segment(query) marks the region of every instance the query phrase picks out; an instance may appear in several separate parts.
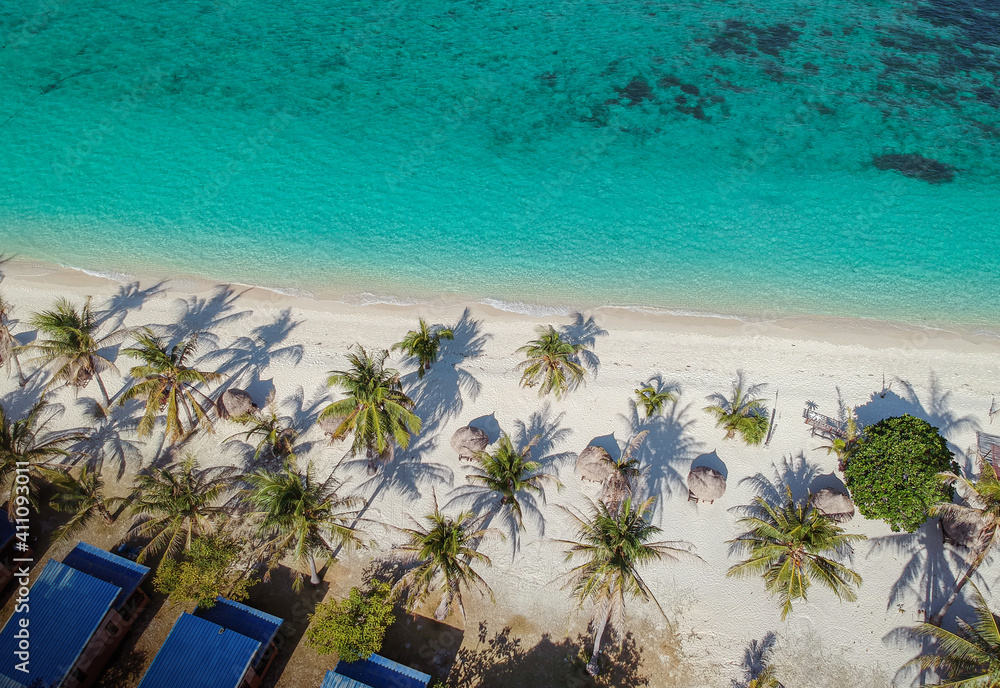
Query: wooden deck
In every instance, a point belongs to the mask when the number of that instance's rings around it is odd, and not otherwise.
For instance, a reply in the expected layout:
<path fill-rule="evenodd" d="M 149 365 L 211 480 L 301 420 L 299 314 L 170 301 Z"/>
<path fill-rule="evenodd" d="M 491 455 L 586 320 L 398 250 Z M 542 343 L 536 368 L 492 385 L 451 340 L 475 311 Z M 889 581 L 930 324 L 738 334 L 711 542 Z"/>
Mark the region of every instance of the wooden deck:
<path fill-rule="evenodd" d="M 811 427 L 813 437 L 818 435 L 827 439 L 846 439 L 847 435 L 846 423 L 821 414 L 809 408 L 805 408 L 803 414 L 805 423 Z"/>

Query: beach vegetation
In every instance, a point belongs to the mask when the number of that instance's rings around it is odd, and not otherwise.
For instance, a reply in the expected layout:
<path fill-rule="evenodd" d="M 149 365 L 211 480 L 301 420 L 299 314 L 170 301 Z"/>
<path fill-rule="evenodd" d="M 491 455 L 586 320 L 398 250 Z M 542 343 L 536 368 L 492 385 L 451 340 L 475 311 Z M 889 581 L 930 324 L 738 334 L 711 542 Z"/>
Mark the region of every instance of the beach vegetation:
<path fill-rule="evenodd" d="M 957 632 L 948 631 L 930 622 L 921 624 L 912 630 L 917 639 L 930 642 L 930 646 L 919 656 L 908 662 L 907 666 L 933 671 L 939 676 L 939 682 L 925 685 L 946 686 L 957 688 L 984 688 L 1000 685 L 1000 617 L 989 608 L 981 592 L 973 585 L 973 619 L 972 623 L 957 618 Z"/>
<path fill-rule="evenodd" d="M 207 608 L 212 607 L 220 596 L 238 602 L 248 598 L 250 588 L 258 582 L 246 566 L 241 566 L 244 544 L 234 537 L 217 534 L 194 539 L 190 549 L 181 560 L 166 558 L 157 570 L 153 583 L 156 590 L 168 596 L 173 603 L 194 602 L 197 607 Z"/>
<path fill-rule="evenodd" d="M 625 498 L 632 497 L 638 482 L 642 475 L 642 468 L 638 453 L 650 432 L 645 430 L 640 432 L 630 439 L 618 459 L 612 459 L 608 463 L 610 471 L 603 484 L 602 493 L 602 500 L 614 512 Z"/>
<path fill-rule="evenodd" d="M 8 495 L 8 512 L 13 515 L 19 486 L 15 478 L 18 467 L 27 468 L 34 479 L 28 482 L 28 497 L 31 504 L 37 507 L 41 472 L 48 468 L 55 468 L 60 460 L 71 455 L 70 447 L 85 438 L 79 430 L 50 430 L 50 424 L 59 412 L 58 408 L 50 406 L 44 399 L 40 399 L 29 408 L 21 418 L 14 419 L 4 407 L 0 404 L 0 483 L 3 493 Z"/>
<path fill-rule="evenodd" d="M 851 454 L 857 446 L 860 435 L 860 427 L 855 413 L 853 409 L 849 409 L 844 424 L 844 437 L 834 437 L 829 444 L 818 447 L 820 449 L 825 449 L 828 455 L 836 455 L 838 459 L 838 466 L 841 471 L 844 470 Z"/>
<path fill-rule="evenodd" d="M 649 518 L 654 502 L 653 497 L 637 504 L 627 497 L 616 510 L 601 502 L 595 503 L 589 515 L 583 516 L 569 512 L 576 524 L 578 540 L 558 540 L 568 546 L 567 561 L 583 560 L 569 572 L 567 585 L 581 606 L 589 600 L 593 605 L 594 645 L 586 670 L 592 677 L 598 674 L 602 638 L 609 624 L 618 635 L 623 631 L 626 602 L 631 599 L 647 602 L 652 600 L 663 615 L 663 610 L 640 573 L 641 568 L 668 558 L 691 554 L 691 545 L 680 542 L 653 541 L 662 530 L 651 524 Z"/>
<path fill-rule="evenodd" d="M 747 578 L 761 576 L 769 593 L 778 598 L 782 608 L 782 621 L 786 618 L 795 600 L 805 600 L 813 581 L 830 590 L 841 600 L 856 601 L 855 588 L 861 584 L 862 577 L 839 560 L 849 558 L 853 551 L 851 543 L 866 539 L 865 535 L 845 533 L 838 524 L 812 507 L 809 498 L 796 501 L 787 486 L 784 504 L 772 505 L 759 496 L 743 510 L 744 514 L 737 523 L 748 530 L 729 542 L 730 553 L 747 557 L 727 571 L 727 577 Z"/>
<path fill-rule="evenodd" d="M 353 586 L 345 599 L 321 603 L 310 617 L 310 624 L 306 632 L 307 644 L 321 655 L 335 653 L 341 661 L 352 662 L 366 659 L 380 651 L 386 631 L 395 621 L 394 602 L 391 584 L 373 579 L 365 591 Z"/>
<path fill-rule="evenodd" d="M 327 382 L 328 386 L 339 388 L 346 394 L 345 398 L 328 405 L 320 414 L 320 420 L 328 419 L 338 423 L 331 433 L 332 438 L 338 440 L 353 435 L 352 453 L 367 455 L 369 473 L 375 473 L 378 467 L 392 459 L 395 447 L 408 448 L 412 436 L 420 433 L 421 421 L 413 411 L 415 403 L 403 392 L 399 372 L 384 365 L 389 353 L 384 350 L 370 354 L 360 345 L 357 351 L 348 354 L 350 369 L 330 372 Z"/>
<path fill-rule="evenodd" d="M 279 416 L 274 406 L 270 404 L 265 412 L 255 415 L 251 413 L 240 419 L 247 428 L 227 438 L 226 442 L 239 439 L 252 445 L 255 451 L 253 458 L 255 462 L 260 460 L 265 453 L 272 458 L 282 462 L 289 461 L 294 461 L 296 442 L 298 438 L 298 434 L 291 426 L 286 418 Z"/>
<path fill-rule="evenodd" d="M 46 474 L 52 493 L 49 499 L 49 505 L 55 510 L 70 514 L 69 520 L 53 532 L 53 540 L 57 542 L 69 539 L 88 527 L 98 515 L 109 525 L 113 524 L 116 518 L 111 514 L 126 502 L 123 498 L 106 496 L 103 482 L 100 472 L 83 465 L 75 477 L 70 470 L 47 470 Z"/>
<path fill-rule="evenodd" d="M 859 511 L 867 518 L 885 520 L 894 532 L 913 532 L 927 520 L 931 506 L 941 502 L 951 502 L 953 495 L 953 486 L 939 479 L 938 474 L 944 472 L 958 474 L 959 468 L 943 437 L 927 421 L 908 415 L 885 419 L 865 428 L 845 467 L 845 482 Z"/>
<path fill-rule="evenodd" d="M 146 329 L 137 333 L 134 346 L 121 350 L 123 355 L 139 360 L 141 364 L 130 368 L 130 375 L 134 380 L 133 384 L 121 393 L 119 404 L 135 399 L 145 399 L 145 409 L 138 426 L 139 437 L 151 435 L 158 413 L 165 411 L 165 434 L 172 441 L 176 442 L 192 432 L 199 423 L 211 425 L 208 416 L 213 401 L 199 388 L 222 379 L 222 375 L 216 372 L 196 370 L 188 365 L 197 350 L 198 338 L 196 333 L 172 346 Z"/>
<path fill-rule="evenodd" d="M 673 391 L 662 386 L 652 382 L 634 390 L 636 407 L 642 408 L 646 419 L 662 414 L 668 403 L 677 403 L 677 394 Z"/>
<path fill-rule="evenodd" d="M 429 326 L 424 319 L 420 317 L 418 329 L 409 331 L 401 342 L 392 345 L 391 350 L 403 351 L 407 356 L 417 359 L 419 365 L 418 372 L 418 378 L 423 378 L 425 374 L 438 359 L 441 340 L 454 340 L 454 334 L 452 330 L 439 325 Z"/>
<path fill-rule="evenodd" d="M 525 360 L 519 363 L 514 370 L 522 372 L 521 385 L 525 387 L 539 386 L 539 397 L 552 393 L 558 400 L 585 382 L 586 369 L 580 361 L 580 354 L 586 350 L 586 344 L 571 343 L 550 325 L 537 327 L 538 338 L 519 348 L 516 352 L 524 354 Z"/>
<path fill-rule="evenodd" d="M 104 371 L 116 369 L 114 363 L 102 353 L 106 348 L 124 341 L 131 333 L 131 329 L 121 329 L 104 334 L 100 333 L 100 322 L 91 307 L 89 296 L 79 310 L 66 299 L 58 300 L 53 309 L 36 313 L 30 319 L 30 324 L 38 330 L 39 338 L 21 349 L 37 354 L 30 360 L 51 369 L 52 373 L 48 388 L 57 383 L 79 388 L 86 387 L 91 380 L 96 380 L 100 388 L 106 408 L 111 402 L 101 375 Z"/>
<path fill-rule="evenodd" d="M 236 472 L 233 467 L 216 467 L 201 469 L 194 455 L 188 453 L 183 459 L 164 467 L 152 468 L 148 474 L 136 478 L 134 495 L 127 509 L 135 519 L 129 534 L 142 538 L 149 538 L 149 542 L 140 551 L 137 560 L 141 563 L 149 556 L 164 551 L 168 557 L 176 557 L 182 552 L 190 550 L 195 538 L 215 534 L 217 525 L 227 516 L 227 510 L 221 499 L 227 491 Z"/>
<path fill-rule="evenodd" d="M 314 467 L 311 462 L 303 473 L 287 463 L 280 471 L 259 470 L 245 477 L 251 488 L 245 493 L 245 500 L 251 510 L 251 519 L 260 534 L 268 540 L 272 567 L 281 557 L 291 554 L 298 564 L 308 566 L 311 584 L 321 584 L 316 559 L 317 555 L 328 555 L 332 558 L 338 547 L 360 547 L 363 543 L 358 525 L 360 508 L 365 505 L 361 498 L 339 496 L 337 491 L 341 483 L 332 475 L 322 482 L 316 478 Z M 295 572 L 293 586 L 297 591 L 304 585 L 301 572 Z"/>
<path fill-rule="evenodd" d="M 12 333 L 11 315 L 13 310 L 11 303 L 0 293 L 0 368 L 14 365 L 22 388 L 27 382 L 20 366 L 18 356 L 19 345 Z"/>
<path fill-rule="evenodd" d="M 744 381 L 741 373 L 734 382 L 729 397 L 718 393 L 712 395 L 708 398 L 712 403 L 703 409 L 715 418 L 717 427 L 723 428 L 726 432 L 725 439 L 733 439 L 738 433 L 747 445 L 760 445 L 766 438 L 769 426 L 768 414 L 763 400 L 757 396 L 764 386 L 760 384 L 748 385 Z"/>
<path fill-rule="evenodd" d="M 397 549 L 412 553 L 417 561 L 416 566 L 406 573 L 397 584 L 397 590 L 407 589 L 407 608 L 411 611 L 426 600 L 438 586 L 443 595 L 433 617 L 438 621 L 444 621 L 456 605 L 464 618 L 463 589 L 472 588 L 494 600 L 492 590 L 476 569 L 477 566 L 492 566 L 490 558 L 476 550 L 480 542 L 488 537 L 501 534 L 494 530 L 483 528 L 483 518 L 467 510 L 453 517 L 444 514 L 439 510 L 435 496 L 433 511 L 424 518 L 425 525 L 415 524 L 415 528 L 403 529 L 408 540 Z"/>
<path fill-rule="evenodd" d="M 959 578 L 951 594 L 939 611 L 928 620 L 931 624 L 940 625 L 946 612 L 986 559 L 993 552 L 1000 537 L 1000 484 L 995 467 L 992 462 L 979 457 L 979 475 L 972 479 L 953 472 L 942 472 L 938 477 L 944 485 L 956 487 L 960 497 L 964 500 L 964 504 L 942 501 L 932 506 L 929 512 L 931 516 L 951 517 L 958 522 L 970 522 L 978 524 L 975 540 L 966 558 L 966 569 Z"/>

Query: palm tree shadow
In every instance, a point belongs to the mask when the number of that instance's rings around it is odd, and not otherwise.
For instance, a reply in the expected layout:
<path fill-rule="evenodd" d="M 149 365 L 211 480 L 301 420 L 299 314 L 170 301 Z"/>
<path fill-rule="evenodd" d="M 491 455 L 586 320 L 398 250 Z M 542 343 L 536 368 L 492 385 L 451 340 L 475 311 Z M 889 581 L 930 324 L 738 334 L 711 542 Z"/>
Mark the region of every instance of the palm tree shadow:
<path fill-rule="evenodd" d="M 543 464 L 551 464 L 557 467 L 564 462 L 573 458 L 573 453 L 568 451 L 556 452 L 558 445 L 564 443 L 573 432 L 570 428 L 562 427 L 565 412 L 553 413 L 550 402 L 546 402 L 541 409 L 532 413 L 526 421 L 515 420 L 513 433 L 510 439 L 519 450 L 524 448 L 537 436 L 538 440 L 532 450 L 532 459 Z"/>
<path fill-rule="evenodd" d="M 72 451 L 77 452 L 86 458 L 87 465 L 96 471 L 103 472 L 109 464 L 114 464 L 116 480 L 121 480 L 130 467 L 136 471 L 142 468 L 142 440 L 134 439 L 139 423 L 136 412 L 144 407 L 138 402 L 131 402 L 125 407 L 117 406 L 105 412 L 92 399 L 78 399 L 76 404 L 84 407 L 83 414 L 89 422 L 89 431 L 86 438 L 72 447 Z"/>
<path fill-rule="evenodd" d="M 244 292 L 236 292 L 230 285 L 217 285 L 210 297 L 204 298 L 194 295 L 186 299 L 181 298 L 176 301 L 179 313 L 175 323 L 165 326 L 174 343 L 194 333 L 198 333 L 202 340 L 214 346 L 218 346 L 218 339 L 212 330 L 225 325 L 238 321 L 252 314 L 251 310 L 236 311 L 236 303 Z"/>
<path fill-rule="evenodd" d="M 741 667 L 745 676 L 741 679 L 732 679 L 730 688 L 746 688 L 766 670 L 769 664 L 769 657 L 777 642 L 776 632 L 768 631 L 761 640 L 753 639 L 745 650 Z"/>
<path fill-rule="evenodd" d="M 166 292 L 167 280 L 161 280 L 143 290 L 137 280 L 120 286 L 115 294 L 108 299 L 104 309 L 97 313 L 97 324 L 103 328 L 107 327 L 110 331 L 118 330 L 123 325 L 126 318 L 131 311 L 141 309 L 149 299 Z"/>
<path fill-rule="evenodd" d="M 248 335 L 239 337 L 229 346 L 211 351 L 200 357 L 199 361 L 217 361 L 217 371 L 225 375 L 228 379 L 216 389 L 218 394 L 239 384 L 254 397 L 267 398 L 267 389 L 273 390 L 273 383 L 261 381 L 260 373 L 269 369 L 275 362 L 286 361 L 298 366 L 304 356 L 303 344 L 280 346 L 303 321 L 291 319 L 291 309 L 284 309 L 273 322 L 254 328 Z"/>
<path fill-rule="evenodd" d="M 596 345 L 597 338 L 607 336 L 609 332 L 598 325 L 593 316 L 585 318 L 583 314 L 578 312 L 573 315 L 574 320 L 571 324 L 560 327 L 558 331 L 561 338 L 574 345 L 582 345 L 586 347 L 579 355 L 580 363 L 595 375 L 599 372 L 600 364 L 600 358 L 593 350 Z"/>
<path fill-rule="evenodd" d="M 685 475 L 683 471 L 701 450 L 701 444 L 688 430 L 695 421 L 688 416 L 691 405 L 682 407 L 678 404 L 671 404 L 668 412 L 648 418 L 642 418 L 633 402 L 629 413 L 621 415 L 633 436 L 645 430 L 649 433 L 636 458 L 642 460 L 645 479 L 645 494 L 673 496 L 675 490 L 686 495 Z M 662 514 L 662 499 L 658 499 L 657 510 Z"/>
<path fill-rule="evenodd" d="M 792 498 L 797 501 L 805 498 L 821 473 L 818 466 L 809 463 L 803 452 L 799 451 L 798 455 L 790 455 L 782 458 L 781 464 L 772 464 L 774 470 L 772 479 L 761 473 L 741 479 L 740 484 L 749 483 L 757 495 L 771 506 L 776 507 L 783 505 L 787 500 L 787 491 L 791 490 Z"/>
<path fill-rule="evenodd" d="M 303 434 L 315 425 L 321 412 L 331 401 L 328 387 L 319 384 L 310 401 L 306 401 L 304 388 L 301 386 L 297 387 L 295 392 L 280 403 L 279 408 L 286 410 L 292 421 L 292 427 Z"/>

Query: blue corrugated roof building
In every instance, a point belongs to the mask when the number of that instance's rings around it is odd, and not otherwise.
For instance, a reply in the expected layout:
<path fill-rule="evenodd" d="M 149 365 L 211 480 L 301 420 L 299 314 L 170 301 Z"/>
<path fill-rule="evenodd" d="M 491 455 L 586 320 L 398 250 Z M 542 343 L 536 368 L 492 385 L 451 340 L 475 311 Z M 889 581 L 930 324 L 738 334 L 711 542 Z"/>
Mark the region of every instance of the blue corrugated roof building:
<path fill-rule="evenodd" d="M 67 676 L 121 591 L 119 587 L 89 575 L 57 561 L 49 561 L 30 590 L 28 610 L 14 613 L 0 632 L 0 688 L 22 688 L 35 682 L 43 686 L 58 685 Z M 29 661 L 26 673 L 16 668 L 21 659 L 16 654 L 21 640 L 16 636 L 22 629 L 22 619 L 27 619 Z"/>
<path fill-rule="evenodd" d="M 284 620 L 233 601 L 220 597 L 212 608 L 196 610 L 195 614 L 182 614 L 140 684 L 139 688 L 238 688 L 245 677 L 251 688 L 258 686 L 273 657 L 268 651 Z"/>
<path fill-rule="evenodd" d="M 116 585 L 121 588 L 121 592 L 113 605 L 115 609 L 120 609 L 136 590 L 149 572 L 149 568 L 95 547 L 85 542 L 79 542 L 73 550 L 64 557 L 63 563 L 75 569 Z"/>
<path fill-rule="evenodd" d="M 327 672 L 321 688 L 427 688 L 431 679 L 430 675 L 415 670 L 376 654 L 372 654 L 368 659 L 351 662 L 339 661 L 335 669 Z"/>

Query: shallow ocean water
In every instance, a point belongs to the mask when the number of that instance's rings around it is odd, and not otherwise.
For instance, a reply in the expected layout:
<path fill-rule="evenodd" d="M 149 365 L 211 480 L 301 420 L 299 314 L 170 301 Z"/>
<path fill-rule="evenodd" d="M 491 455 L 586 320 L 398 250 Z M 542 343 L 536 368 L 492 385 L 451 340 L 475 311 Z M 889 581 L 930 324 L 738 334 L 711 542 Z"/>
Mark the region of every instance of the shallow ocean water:
<path fill-rule="evenodd" d="M 0 7 L 0 250 L 107 272 L 184 272 L 266 286 L 365 292 L 411 298 L 453 295 L 534 303 L 623 304 L 745 314 L 814 313 L 926 322 L 1000 324 L 1000 8 L 984 0 L 851 1 L 834 6 L 802 1 L 712 2 L 369 0 L 161 0 L 29 0 Z"/>

